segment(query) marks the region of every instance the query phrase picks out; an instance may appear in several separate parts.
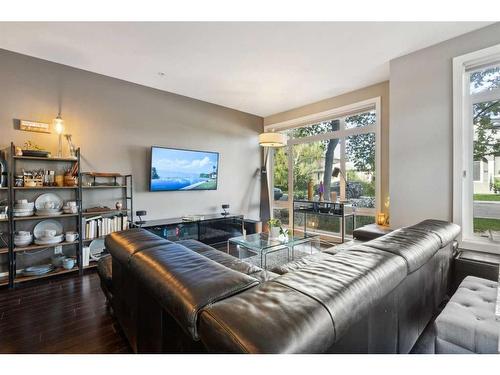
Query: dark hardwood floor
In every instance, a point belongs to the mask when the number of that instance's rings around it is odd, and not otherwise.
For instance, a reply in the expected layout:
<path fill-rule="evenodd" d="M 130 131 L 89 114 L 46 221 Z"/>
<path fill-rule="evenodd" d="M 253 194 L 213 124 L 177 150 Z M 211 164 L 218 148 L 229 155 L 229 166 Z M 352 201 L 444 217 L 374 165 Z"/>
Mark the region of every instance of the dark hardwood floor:
<path fill-rule="evenodd" d="M 0 289 L 0 353 L 131 353 L 131 350 L 118 325 L 107 309 L 105 298 L 100 288 L 100 282 L 96 271 L 92 271 L 80 277 L 76 275 L 68 275 L 57 279 L 41 281 L 35 284 L 23 285 L 14 290 Z"/>

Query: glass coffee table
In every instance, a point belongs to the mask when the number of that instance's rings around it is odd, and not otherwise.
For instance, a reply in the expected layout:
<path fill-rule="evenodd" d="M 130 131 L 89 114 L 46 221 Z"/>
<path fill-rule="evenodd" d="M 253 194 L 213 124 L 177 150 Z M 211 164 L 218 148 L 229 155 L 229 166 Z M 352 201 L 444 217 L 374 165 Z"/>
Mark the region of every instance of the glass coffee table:
<path fill-rule="evenodd" d="M 241 254 L 240 248 L 244 248 L 248 252 L 260 256 L 260 267 L 267 270 L 267 256 L 272 253 L 286 250 L 287 262 L 294 259 L 295 253 L 295 247 L 299 245 L 303 245 L 308 248 L 310 253 L 313 253 L 314 249 L 320 250 L 320 235 L 310 233 L 295 235 L 290 235 L 286 238 L 271 238 L 268 233 L 256 233 L 258 234 L 253 234 L 231 238 L 227 241 L 227 252 L 230 253 L 230 249 L 232 245 L 237 247 L 239 256 Z M 242 259 L 247 257 L 238 256 Z"/>

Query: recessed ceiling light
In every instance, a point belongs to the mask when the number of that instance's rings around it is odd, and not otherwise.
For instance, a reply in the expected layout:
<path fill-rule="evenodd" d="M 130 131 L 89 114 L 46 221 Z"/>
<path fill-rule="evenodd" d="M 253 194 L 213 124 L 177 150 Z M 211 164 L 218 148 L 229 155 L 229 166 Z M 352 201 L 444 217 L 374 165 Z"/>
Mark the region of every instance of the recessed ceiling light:
<path fill-rule="evenodd" d="M 158 75 L 162 77 L 164 77 L 166 74 L 163 72 L 158 72 Z"/>

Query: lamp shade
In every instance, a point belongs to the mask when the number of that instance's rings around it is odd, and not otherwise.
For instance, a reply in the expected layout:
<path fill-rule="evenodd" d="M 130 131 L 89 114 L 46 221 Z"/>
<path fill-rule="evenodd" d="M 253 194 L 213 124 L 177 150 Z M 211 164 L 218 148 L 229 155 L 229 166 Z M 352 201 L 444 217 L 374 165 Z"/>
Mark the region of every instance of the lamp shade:
<path fill-rule="evenodd" d="M 286 145 L 287 141 L 286 135 L 285 135 L 281 133 L 270 132 L 266 132 L 259 135 L 259 142 L 260 146 L 265 147 L 269 147 L 273 148 L 282 147 Z"/>

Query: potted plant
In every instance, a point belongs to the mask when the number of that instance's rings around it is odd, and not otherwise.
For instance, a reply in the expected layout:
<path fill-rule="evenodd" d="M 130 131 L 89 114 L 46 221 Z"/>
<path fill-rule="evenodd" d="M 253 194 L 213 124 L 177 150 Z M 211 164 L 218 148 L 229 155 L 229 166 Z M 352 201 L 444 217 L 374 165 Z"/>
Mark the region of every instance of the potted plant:
<path fill-rule="evenodd" d="M 281 230 L 281 223 L 280 219 L 272 218 L 273 219 L 269 219 L 268 223 L 269 227 L 270 237 L 274 239 L 279 237 Z"/>

